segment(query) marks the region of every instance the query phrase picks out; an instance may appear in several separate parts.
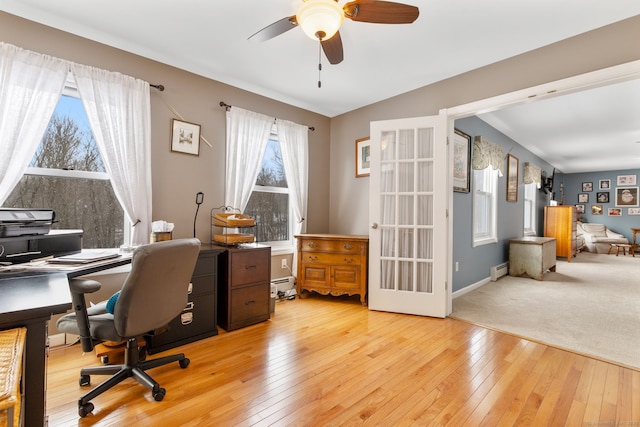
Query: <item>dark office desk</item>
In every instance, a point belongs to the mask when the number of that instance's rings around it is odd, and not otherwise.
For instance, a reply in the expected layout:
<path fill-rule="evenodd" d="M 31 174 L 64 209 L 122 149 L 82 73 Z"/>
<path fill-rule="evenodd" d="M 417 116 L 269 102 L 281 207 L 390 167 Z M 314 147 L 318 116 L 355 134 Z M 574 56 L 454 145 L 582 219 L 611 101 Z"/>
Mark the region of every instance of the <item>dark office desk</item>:
<path fill-rule="evenodd" d="M 0 273 L 0 329 L 7 329 L 24 326 L 27 328 L 24 373 L 24 407 L 23 418 L 25 426 L 45 425 L 46 391 L 47 323 L 52 315 L 64 313 L 72 307 L 68 283 L 68 279 L 128 264 L 131 262 L 131 257 L 127 256 L 100 262 L 71 267 L 63 271 L 47 270 L 45 265 L 41 270 L 29 268 L 16 272 Z"/>

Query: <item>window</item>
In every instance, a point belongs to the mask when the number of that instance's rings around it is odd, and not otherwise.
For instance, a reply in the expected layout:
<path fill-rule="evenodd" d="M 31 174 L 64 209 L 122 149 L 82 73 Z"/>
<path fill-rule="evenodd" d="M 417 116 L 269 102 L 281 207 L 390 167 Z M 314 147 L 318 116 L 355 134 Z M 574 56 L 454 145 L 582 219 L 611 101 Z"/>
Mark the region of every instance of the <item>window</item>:
<path fill-rule="evenodd" d="M 24 176 L 4 203 L 4 207 L 23 208 L 39 208 L 54 209 L 56 217 L 55 229 L 83 229 L 83 248 L 119 247 L 124 241 L 129 227 L 125 227 L 124 212 L 116 198 L 93 136 L 85 111 L 79 98 L 71 75 L 33 158 Z"/>
<path fill-rule="evenodd" d="M 524 235 L 537 235 L 536 227 L 537 191 L 537 184 L 534 182 L 528 184 L 524 184 Z"/>
<path fill-rule="evenodd" d="M 280 146 L 276 135 L 272 134 L 264 153 L 261 170 L 258 175 L 255 186 L 245 209 L 244 213 L 256 219 L 256 241 L 274 246 L 286 246 L 291 244 L 291 236 L 289 200 L 289 193 Z"/>
<path fill-rule="evenodd" d="M 477 246 L 497 242 L 497 187 L 499 170 L 493 170 L 491 166 L 481 170 L 473 170 L 473 247 Z"/>

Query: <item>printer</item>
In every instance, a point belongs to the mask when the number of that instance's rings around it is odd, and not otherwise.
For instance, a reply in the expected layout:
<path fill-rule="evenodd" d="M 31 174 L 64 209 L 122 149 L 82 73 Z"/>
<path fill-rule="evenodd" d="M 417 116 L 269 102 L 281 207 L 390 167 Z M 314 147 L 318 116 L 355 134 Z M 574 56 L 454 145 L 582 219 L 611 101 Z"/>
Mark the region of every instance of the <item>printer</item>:
<path fill-rule="evenodd" d="M 81 251 L 83 230 L 51 230 L 51 226 L 55 221 L 55 214 L 53 210 L 47 209 L 34 209 L 0 208 L 0 264 L 14 264 L 26 262 L 42 257 L 74 254 Z"/>
<path fill-rule="evenodd" d="M 9 208 L 0 208 L 0 237 L 11 237 L 27 235 L 38 235 L 47 234 L 50 230 L 55 218 L 55 211 L 48 209 L 31 209 Z"/>

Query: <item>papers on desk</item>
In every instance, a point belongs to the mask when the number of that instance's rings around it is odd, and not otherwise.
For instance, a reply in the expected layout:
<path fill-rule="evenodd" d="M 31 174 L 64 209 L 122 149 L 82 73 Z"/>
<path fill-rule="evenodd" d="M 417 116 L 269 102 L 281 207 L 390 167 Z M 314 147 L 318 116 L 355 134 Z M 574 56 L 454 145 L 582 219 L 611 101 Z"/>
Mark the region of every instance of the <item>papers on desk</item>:
<path fill-rule="evenodd" d="M 111 250 L 89 249 L 85 249 L 79 253 L 70 255 L 52 258 L 47 260 L 48 263 L 57 264 L 84 264 L 106 260 L 116 258 L 120 256 L 120 254 Z"/>

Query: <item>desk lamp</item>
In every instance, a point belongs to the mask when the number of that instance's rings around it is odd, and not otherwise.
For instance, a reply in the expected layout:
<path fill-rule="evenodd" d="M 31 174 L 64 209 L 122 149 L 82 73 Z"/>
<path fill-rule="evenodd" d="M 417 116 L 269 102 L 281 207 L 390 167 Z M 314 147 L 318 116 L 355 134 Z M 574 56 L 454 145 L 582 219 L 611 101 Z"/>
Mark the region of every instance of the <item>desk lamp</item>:
<path fill-rule="evenodd" d="M 198 213 L 199 208 L 203 201 L 204 196 L 203 192 L 198 192 L 196 195 L 196 201 L 195 201 L 197 206 L 194 218 L 193 235 L 194 239 L 196 236 L 196 221 Z"/>

